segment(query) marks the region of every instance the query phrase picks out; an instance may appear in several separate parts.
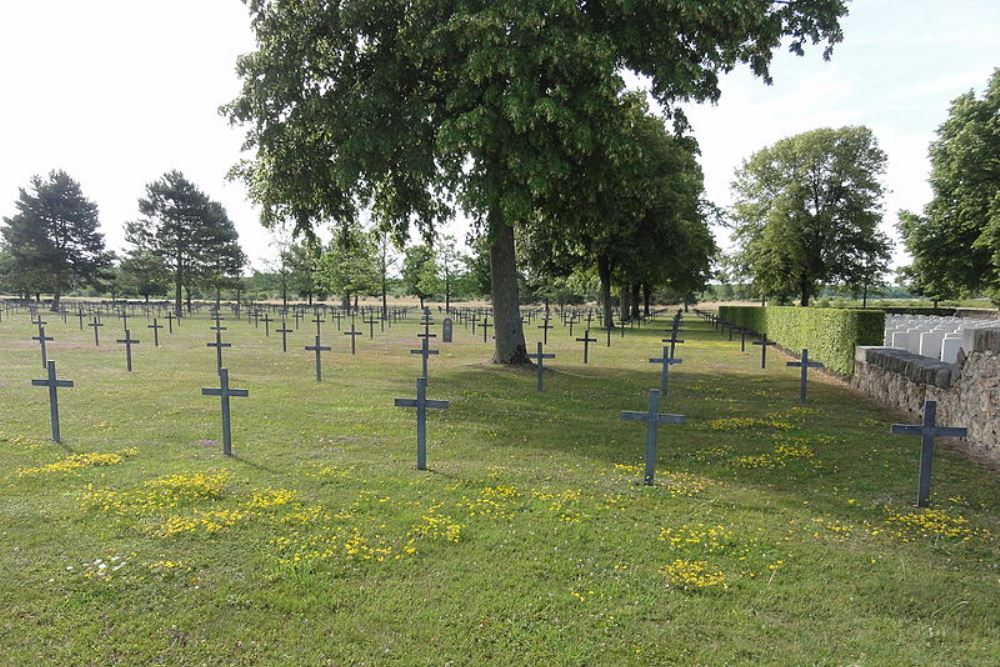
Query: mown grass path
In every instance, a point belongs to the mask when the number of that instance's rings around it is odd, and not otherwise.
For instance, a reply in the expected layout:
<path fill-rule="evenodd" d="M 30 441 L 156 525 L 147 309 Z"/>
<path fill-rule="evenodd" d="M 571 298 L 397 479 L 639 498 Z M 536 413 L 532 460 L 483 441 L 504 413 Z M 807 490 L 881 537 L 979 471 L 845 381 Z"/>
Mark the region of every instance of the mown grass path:
<path fill-rule="evenodd" d="M 1000 663 L 999 478 L 941 446 L 935 462 L 933 509 L 915 510 L 918 443 L 887 434 L 894 418 L 841 385 L 815 376 L 807 408 L 797 406 L 797 374 L 775 353 L 766 372 L 758 369 L 758 348 L 745 352 L 690 316 L 662 411 L 688 415 L 688 424 L 661 428 L 657 487 L 640 487 L 644 426 L 620 421 L 621 410 L 644 410 L 647 389 L 657 386 L 662 321 L 594 346 L 584 367 L 581 348 L 562 326 L 551 333 L 545 394 L 536 395 L 534 373 L 492 367 L 483 341 L 456 324 L 456 340 L 430 361 L 429 398 L 451 400 L 450 409 L 429 414 L 429 473 L 415 471 L 414 411 L 391 407 L 393 397 L 412 397 L 419 368 L 415 320 L 359 340 L 357 357 L 331 321 L 324 325 L 324 340 L 335 347 L 324 359 L 324 383 L 314 382 L 313 325 L 304 322 L 283 355 L 279 336 L 230 320 L 225 357 L 233 386 L 250 389 L 250 398 L 233 400 L 234 459 L 221 456 L 218 400 L 200 396 L 200 388 L 218 386 L 208 318 L 187 320 L 155 350 L 144 320 L 133 321 L 135 373 L 126 375 L 117 322 L 107 318 L 100 349 L 73 319 L 47 326 L 59 375 L 77 383 L 60 395 L 64 444 L 49 443 L 47 393 L 29 382 L 43 376 L 33 329 L 24 313 L 0 322 L 0 664 L 11 665 L 993 665 Z"/>

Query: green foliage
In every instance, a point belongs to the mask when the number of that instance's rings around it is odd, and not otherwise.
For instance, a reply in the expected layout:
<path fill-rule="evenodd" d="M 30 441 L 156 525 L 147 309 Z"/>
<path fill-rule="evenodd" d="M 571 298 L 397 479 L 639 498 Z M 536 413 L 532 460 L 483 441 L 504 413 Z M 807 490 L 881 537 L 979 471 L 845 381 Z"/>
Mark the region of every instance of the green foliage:
<path fill-rule="evenodd" d="M 169 275 L 166 265 L 161 256 L 147 249 L 133 247 L 121 261 L 117 268 L 115 280 L 117 290 L 121 295 L 142 296 L 147 302 L 151 296 L 160 296 L 166 294 L 169 281 Z"/>
<path fill-rule="evenodd" d="M 735 198 L 733 213 L 739 250 L 736 263 L 753 279 L 761 294 L 799 295 L 801 305 L 807 305 L 821 284 L 839 282 L 860 286 L 874 284 L 886 270 L 890 247 L 887 237 L 878 230 L 884 190 L 879 178 L 885 172 L 886 158 L 868 127 L 846 127 L 835 130 L 824 128 L 787 138 L 752 155 L 737 171 L 733 187 Z"/>
<path fill-rule="evenodd" d="M 406 293 L 417 297 L 423 306 L 424 300 L 441 291 L 443 286 L 439 276 L 439 270 L 436 252 L 428 245 L 421 244 L 407 247 L 404 252 L 402 272 L 402 286 Z"/>
<path fill-rule="evenodd" d="M 1000 69 L 995 69 L 991 77 L 985 95 L 980 99 L 971 91 L 952 101 L 947 120 L 938 128 L 937 138 L 930 146 L 932 199 L 921 215 L 901 210 L 899 228 L 914 262 L 907 271 L 917 292 L 937 300 L 957 296 L 972 297 L 987 293 L 1000 303 L 1000 160 L 1000 121 Z"/>
<path fill-rule="evenodd" d="M 802 349 L 810 349 L 810 358 L 823 362 L 830 371 L 847 376 L 853 375 L 855 347 L 861 345 L 882 345 L 885 323 L 885 313 L 881 311 L 773 306 L 766 307 L 738 306 L 719 306 L 719 317 L 742 327 L 747 327 L 759 333 L 766 333 L 768 338 L 796 354 Z"/>
<path fill-rule="evenodd" d="M 218 289 L 235 285 L 246 262 L 246 257 L 238 243 L 238 234 L 221 203 L 212 200 L 178 171 L 170 171 L 160 179 L 147 185 L 145 197 L 139 199 L 139 209 L 143 218 L 126 224 L 126 238 L 136 250 L 147 250 L 162 258 L 173 281 L 175 289 L 175 308 L 179 313 L 182 303 L 182 289 L 186 289 L 189 300 L 193 290 L 199 285 Z"/>
<path fill-rule="evenodd" d="M 378 294 L 381 286 L 381 277 L 378 241 L 373 234 L 365 230 L 342 228 L 337 230 L 327 248 L 317 260 L 315 277 L 316 283 L 323 291 L 341 296 L 344 303 L 348 303 L 353 296 Z"/>
<path fill-rule="evenodd" d="M 65 171 L 51 171 L 47 181 L 38 176 L 32 178 L 28 189 L 21 188 L 16 204 L 17 212 L 13 217 L 4 218 L 0 233 L 5 244 L 2 267 L 6 276 L 5 282 L 21 293 L 44 292 L 54 294 L 53 309 L 57 308 L 61 296 L 72 289 L 86 285 L 96 285 L 112 260 L 105 249 L 103 233 L 98 232 L 98 207 L 84 196 L 79 185 Z"/>

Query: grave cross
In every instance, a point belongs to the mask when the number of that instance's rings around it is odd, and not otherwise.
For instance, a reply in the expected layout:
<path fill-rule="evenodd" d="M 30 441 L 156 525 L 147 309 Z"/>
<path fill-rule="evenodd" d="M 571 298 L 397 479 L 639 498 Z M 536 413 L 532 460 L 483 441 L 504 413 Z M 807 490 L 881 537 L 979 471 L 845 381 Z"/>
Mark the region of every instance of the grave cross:
<path fill-rule="evenodd" d="M 80 307 L 75 315 L 79 318 L 79 327 L 82 332 L 84 330 L 84 326 L 83 321 L 85 317 L 85 313 L 82 307 Z"/>
<path fill-rule="evenodd" d="M 481 327 L 483 331 L 483 342 L 486 343 L 488 342 L 488 329 L 493 327 L 496 325 L 489 323 L 489 315 L 484 315 L 484 318 L 481 324 Z"/>
<path fill-rule="evenodd" d="M 225 456 L 232 456 L 231 418 L 230 403 L 230 397 L 249 397 L 249 391 L 244 389 L 234 389 L 229 387 L 229 378 L 228 369 L 219 368 L 220 388 L 202 388 L 202 396 L 218 396 L 221 400 L 221 404 L 223 439 L 223 452 Z"/>
<path fill-rule="evenodd" d="M 936 426 L 937 401 L 925 399 L 922 424 L 916 425 L 892 424 L 890 433 L 898 435 L 920 436 L 922 440 L 919 474 L 918 493 L 918 507 L 926 507 L 930 506 L 932 465 L 935 437 L 955 437 L 959 438 L 968 436 L 968 429 L 963 427 L 946 427 Z"/>
<path fill-rule="evenodd" d="M 662 396 L 667 396 L 669 387 L 669 366 L 683 363 L 681 359 L 674 358 L 672 350 L 668 356 L 668 346 L 663 346 L 662 358 L 650 358 L 648 363 L 654 363 L 661 364 L 661 389 L 660 391 Z"/>
<path fill-rule="evenodd" d="M 206 346 L 216 348 L 217 364 L 217 369 L 221 371 L 223 367 L 223 356 L 222 349 L 225 348 L 232 347 L 232 343 L 222 343 L 222 331 L 226 330 L 226 327 L 217 326 L 209 328 L 215 332 L 216 339 L 215 342 L 206 343 Z"/>
<path fill-rule="evenodd" d="M 527 354 L 527 358 L 536 360 L 537 386 L 537 392 L 543 392 L 544 365 L 544 359 L 555 359 L 556 355 L 553 353 L 543 353 L 543 342 L 537 342 L 537 354 Z"/>
<path fill-rule="evenodd" d="M 362 319 L 363 323 L 368 324 L 370 328 L 370 340 L 374 340 L 374 326 L 378 320 L 374 317 L 374 313 L 369 313 L 369 319 Z"/>
<path fill-rule="evenodd" d="M 536 328 L 543 329 L 543 341 L 547 346 L 547 338 L 548 330 L 554 328 L 550 323 L 550 318 L 546 315 L 547 316 L 543 319 L 543 323 Z"/>
<path fill-rule="evenodd" d="M 130 333 L 130 329 L 125 329 L 125 338 L 116 340 L 117 344 L 124 344 L 126 347 L 126 368 L 128 372 L 132 372 L 132 350 L 131 352 L 132 345 L 137 345 L 141 342 L 137 339 L 132 339 Z"/>
<path fill-rule="evenodd" d="M 311 321 L 316 324 L 316 334 L 318 337 L 321 333 L 321 324 L 325 323 L 326 320 L 320 317 L 318 309 L 315 313 L 315 318 Z"/>
<path fill-rule="evenodd" d="M 128 331 L 128 319 L 129 315 L 126 309 L 122 308 L 118 314 L 119 319 L 122 320 L 123 329 Z M 128 337 L 127 333 L 125 337 Z"/>
<path fill-rule="evenodd" d="M 809 368 L 825 368 L 824 364 L 813 361 L 809 361 L 808 349 L 803 349 L 801 353 L 801 360 L 797 362 L 786 362 L 786 366 L 791 367 L 801 367 L 800 384 L 800 403 L 804 404 L 807 399 L 807 377 Z"/>
<path fill-rule="evenodd" d="M 265 337 L 269 337 L 270 334 L 269 325 L 273 320 L 270 318 L 269 313 L 265 312 L 264 317 L 260 319 L 265 323 Z"/>
<path fill-rule="evenodd" d="M 89 327 L 93 327 L 94 329 L 95 346 L 99 346 L 99 328 L 105 325 L 99 321 L 99 316 L 95 315 L 92 322 L 88 324 Z"/>
<path fill-rule="evenodd" d="M 768 346 L 774 346 L 777 344 L 773 341 L 768 341 L 766 333 L 761 335 L 760 341 L 755 341 L 751 344 L 761 346 L 761 356 L 760 369 L 766 369 L 766 351 Z"/>
<path fill-rule="evenodd" d="M 449 407 L 449 401 L 441 400 L 430 400 L 426 398 L 426 378 L 417 378 L 417 394 L 416 399 L 404 399 L 398 398 L 394 399 L 394 406 L 399 407 L 415 407 L 417 411 L 417 470 L 426 470 L 426 409 L 444 409 Z"/>
<path fill-rule="evenodd" d="M 284 318 L 282 321 L 282 328 L 275 331 L 282 334 L 282 340 L 283 352 L 287 352 L 287 334 L 294 332 L 287 327 L 287 322 Z"/>
<path fill-rule="evenodd" d="M 622 411 L 622 419 L 626 421 L 641 421 L 647 424 L 647 436 L 645 454 L 645 462 L 644 485 L 649 486 L 654 484 L 656 456 L 657 429 L 659 424 L 685 424 L 685 417 L 680 415 L 664 414 L 658 414 L 660 395 L 659 390 L 651 389 L 649 393 L 648 410 L 644 412 Z"/>
<path fill-rule="evenodd" d="M 154 346 L 158 348 L 159 344 L 158 331 L 164 327 L 158 324 L 157 318 L 153 318 L 153 325 L 147 325 L 147 328 L 153 329 L 154 335 Z"/>
<path fill-rule="evenodd" d="M 669 343 L 669 355 L 672 359 L 675 355 L 675 348 L 676 344 L 683 344 L 685 341 L 682 339 L 677 338 L 677 333 L 678 332 L 674 331 L 669 338 L 660 339 L 662 343 Z M 663 349 L 666 351 L 666 348 Z"/>
<path fill-rule="evenodd" d="M 740 337 L 740 341 L 741 353 L 746 351 L 745 345 L 746 339 L 746 335 L 751 331 L 743 326 L 739 328 Z"/>
<path fill-rule="evenodd" d="M 57 380 L 56 373 L 55 361 L 47 361 L 47 379 L 34 379 L 30 381 L 33 386 L 44 386 L 49 388 L 50 415 L 52 440 L 57 443 L 61 441 L 58 405 L 58 397 L 57 392 L 58 388 L 70 388 L 74 386 L 73 381 L 63 380 Z"/>
<path fill-rule="evenodd" d="M 587 329 L 583 338 L 576 338 L 577 342 L 584 342 L 584 348 L 583 363 L 588 364 L 589 343 L 593 342 L 597 342 L 597 338 L 590 338 L 590 329 Z"/>
<path fill-rule="evenodd" d="M 32 340 L 37 340 L 40 344 L 42 365 L 43 368 L 47 367 L 47 363 L 48 361 L 47 356 L 46 341 L 53 341 L 54 337 L 46 336 L 44 326 L 39 323 L 39 334 L 32 337 Z"/>
<path fill-rule="evenodd" d="M 420 354 L 422 357 L 422 378 L 426 380 L 428 377 L 428 359 L 429 355 L 439 355 L 439 350 L 431 350 L 429 347 L 429 337 L 421 337 L 421 349 L 415 350 L 411 349 L 410 354 Z"/>
<path fill-rule="evenodd" d="M 351 354 L 355 356 L 356 350 L 356 337 L 363 334 L 362 332 L 356 331 L 354 321 L 352 320 L 351 330 L 342 334 L 351 337 Z"/>
<path fill-rule="evenodd" d="M 325 346 L 321 345 L 321 340 L 319 335 L 316 335 L 314 346 L 304 346 L 306 351 L 315 351 L 315 365 L 316 381 L 321 383 L 322 379 L 321 353 L 325 351 L 330 351 L 333 349 L 329 346 Z"/>
<path fill-rule="evenodd" d="M 173 334 L 173 320 L 178 319 L 178 325 L 179 321 L 178 317 L 177 319 L 171 310 L 167 310 L 166 317 L 168 320 L 168 333 Z"/>

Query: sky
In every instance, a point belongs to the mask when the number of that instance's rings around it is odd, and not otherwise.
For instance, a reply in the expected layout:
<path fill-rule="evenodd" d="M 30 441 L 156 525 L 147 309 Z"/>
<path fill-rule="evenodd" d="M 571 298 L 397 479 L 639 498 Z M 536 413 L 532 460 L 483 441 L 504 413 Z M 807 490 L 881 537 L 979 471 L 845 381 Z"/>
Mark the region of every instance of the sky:
<path fill-rule="evenodd" d="M 3 0 L 0 11 L 0 217 L 12 215 L 19 189 L 34 175 L 62 168 L 80 182 L 85 194 L 99 205 L 104 233 L 112 250 L 123 248 L 122 224 L 137 217 L 137 202 L 147 183 L 176 168 L 227 209 L 251 261 L 260 268 L 273 256 L 272 245 L 241 183 L 228 181 L 225 174 L 241 156 L 242 129 L 231 127 L 217 109 L 239 93 L 235 59 L 255 46 L 247 11 L 239 0 Z M 774 84 L 768 87 L 742 67 L 722 78 L 720 103 L 684 106 L 700 145 L 708 198 L 721 206 L 730 203 L 729 187 L 734 171 L 749 154 L 787 136 L 824 126 L 867 125 L 889 157 L 884 229 L 893 235 L 898 209 L 920 210 L 929 199 L 927 149 L 953 98 L 972 89 L 981 93 L 993 69 L 1000 66 L 1000 0 L 855 0 L 843 25 L 845 39 L 827 63 L 819 48 L 809 49 L 803 58 L 777 52 L 772 68 Z M 461 240 L 467 224 L 458 219 L 450 230 Z M 895 264 L 907 262 L 897 243 Z M 721 245 L 728 246 L 724 228 L 717 231 Z"/>

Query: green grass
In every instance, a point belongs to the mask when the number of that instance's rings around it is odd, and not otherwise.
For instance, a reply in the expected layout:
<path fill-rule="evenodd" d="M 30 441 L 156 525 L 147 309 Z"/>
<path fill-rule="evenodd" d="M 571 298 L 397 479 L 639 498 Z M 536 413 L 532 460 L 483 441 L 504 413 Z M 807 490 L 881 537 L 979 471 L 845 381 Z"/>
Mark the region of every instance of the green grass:
<path fill-rule="evenodd" d="M 99 349 L 73 319 L 49 324 L 51 358 L 76 387 L 61 392 L 63 445 L 48 442 L 47 394 L 28 380 L 43 377 L 32 328 L 23 314 L 0 324 L 0 664 L 17 665 L 996 665 L 1000 659 L 997 477 L 942 446 L 934 463 L 934 514 L 914 510 L 918 441 L 887 434 L 893 416 L 832 379 L 812 383 L 808 408 L 797 407 L 797 374 L 775 353 L 766 372 L 757 369 L 757 357 L 693 321 L 661 410 L 688 415 L 687 425 L 661 427 L 657 487 L 639 486 L 644 427 L 620 421 L 620 411 L 644 409 L 648 387 L 656 387 L 660 332 L 648 326 L 593 349 L 589 366 L 564 328 L 549 336 L 554 353 L 544 395 L 535 395 L 533 373 L 490 366 L 487 346 L 457 325 L 455 341 L 430 361 L 429 397 L 451 400 L 451 407 L 429 415 L 429 472 L 414 471 L 414 413 L 392 407 L 393 396 L 412 396 L 419 367 L 415 322 L 397 324 L 349 356 L 347 339 L 327 323 L 324 383 L 315 384 L 306 324 L 282 355 L 279 337 L 230 321 L 226 359 L 234 386 L 251 390 L 249 398 L 233 400 L 235 458 L 220 455 L 219 404 L 199 391 L 217 382 L 207 320 L 188 320 L 156 350 L 144 328 L 130 377 L 110 318 Z M 66 460 L 71 454 L 124 452 L 120 463 L 46 472 L 27 470 Z"/>

